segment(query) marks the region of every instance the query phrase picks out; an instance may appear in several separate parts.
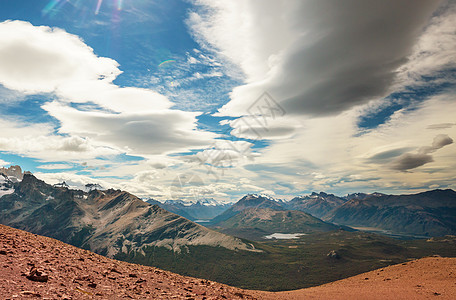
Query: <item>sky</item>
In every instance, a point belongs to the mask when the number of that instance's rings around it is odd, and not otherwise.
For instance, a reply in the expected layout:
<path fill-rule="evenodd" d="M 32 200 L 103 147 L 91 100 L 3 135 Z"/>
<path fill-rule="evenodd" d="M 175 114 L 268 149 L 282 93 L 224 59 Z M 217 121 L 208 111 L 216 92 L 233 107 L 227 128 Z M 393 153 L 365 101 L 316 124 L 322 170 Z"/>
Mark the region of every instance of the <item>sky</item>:
<path fill-rule="evenodd" d="M 284 199 L 321 191 L 342 195 L 355 192 L 414 193 L 437 188 L 456 188 L 456 1 L 398 0 L 375 1 L 371 0 L 236 0 L 232 1 L 212 0 L 160 1 L 140 0 L 2 0 L 0 6 L 0 166 L 19 165 L 50 184 L 65 181 L 74 187 L 96 182 L 104 187 L 126 190 L 140 197 L 161 200 L 178 199 L 190 202 L 205 199 L 227 202 L 235 201 L 247 193 L 261 193 Z"/>

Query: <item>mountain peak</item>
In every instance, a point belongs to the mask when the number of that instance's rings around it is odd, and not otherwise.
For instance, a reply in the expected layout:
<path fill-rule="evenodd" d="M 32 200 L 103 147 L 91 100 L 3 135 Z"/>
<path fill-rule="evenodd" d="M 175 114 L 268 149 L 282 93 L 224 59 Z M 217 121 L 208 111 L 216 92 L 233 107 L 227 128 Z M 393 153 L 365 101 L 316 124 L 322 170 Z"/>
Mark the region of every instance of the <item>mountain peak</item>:
<path fill-rule="evenodd" d="M 277 200 L 273 197 L 267 194 L 250 193 L 246 195 L 240 200 L 244 199 L 248 200 L 253 199 L 266 199 L 268 200 L 277 202 Z"/>
<path fill-rule="evenodd" d="M 10 180 L 13 182 L 18 182 L 22 180 L 24 175 L 20 166 L 19 165 L 15 165 L 7 168 L 2 167 L 1 169 L 0 167 L 0 174 L 4 174 L 4 175 L 8 176 L 9 180 Z"/>

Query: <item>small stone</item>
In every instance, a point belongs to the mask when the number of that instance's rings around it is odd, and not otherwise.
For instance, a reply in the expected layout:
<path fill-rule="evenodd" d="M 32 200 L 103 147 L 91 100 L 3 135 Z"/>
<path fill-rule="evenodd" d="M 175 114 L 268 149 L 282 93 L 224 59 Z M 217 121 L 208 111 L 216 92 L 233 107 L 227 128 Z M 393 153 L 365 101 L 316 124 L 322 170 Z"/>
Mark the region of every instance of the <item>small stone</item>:
<path fill-rule="evenodd" d="M 41 297 L 42 296 L 38 293 L 33 291 L 21 291 L 23 292 L 19 292 L 23 295 L 33 296 L 37 297 Z"/>
<path fill-rule="evenodd" d="M 334 259 L 340 259 L 340 255 L 335 251 L 337 250 L 331 250 L 327 255 L 327 257 Z"/>
<path fill-rule="evenodd" d="M 32 281 L 41 282 L 47 282 L 49 277 L 48 276 L 47 274 L 41 271 L 37 268 L 33 266 L 28 274 L 26 274 L 26 278 Z"/>

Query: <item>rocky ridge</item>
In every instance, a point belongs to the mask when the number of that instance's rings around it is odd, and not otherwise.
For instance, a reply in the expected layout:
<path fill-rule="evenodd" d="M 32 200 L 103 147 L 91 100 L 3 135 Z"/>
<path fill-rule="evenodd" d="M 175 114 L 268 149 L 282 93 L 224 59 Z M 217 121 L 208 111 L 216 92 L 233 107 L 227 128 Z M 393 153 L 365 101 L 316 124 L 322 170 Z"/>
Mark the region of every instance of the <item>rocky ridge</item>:
<path fill-rule="evenodd" d="M 336 196 L 332 194 L 327 194 L 323 192 L 317 193 L 314 192 L 310 195 L 306 196 L 302 196 L 296 197 L 287 203 L 287 208 L 289 209 L 302 211 L 310 214 L 315 217 L 323 219 L 331 212 L 338 207 L 344 204 L 347 200 L 343 198 Z"/>

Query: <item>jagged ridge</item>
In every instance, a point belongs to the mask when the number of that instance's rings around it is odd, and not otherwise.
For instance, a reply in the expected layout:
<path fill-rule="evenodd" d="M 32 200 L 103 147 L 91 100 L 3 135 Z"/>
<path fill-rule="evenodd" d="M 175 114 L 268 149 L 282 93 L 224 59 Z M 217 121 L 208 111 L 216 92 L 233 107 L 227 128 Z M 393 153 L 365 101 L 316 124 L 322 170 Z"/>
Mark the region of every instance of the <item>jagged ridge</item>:
<path fill-rule="evenodd" d="M 154 247 L 161 246 L 178 252 L 190 245 L 203 245 L 226 248 L 232 250 L 252 250 L 250 246 L 238 239 L 206 228 L 156 206 L 146 203 L 135 196 L 123 191 L 110 189 L 105 191 L 94 190 L 88 193 L 80 190 L 73 190 L 66 188 L 58 188 L 51 186 L 29 174 L 25 174 L 22 181 L 14 184 L 15 192 L 1 197 L 0 206 L 0 222 L 7 225 L 48 236 L 112 257 L 122 251 L 137 251 L 142 252 L 143 247 Z"/>

